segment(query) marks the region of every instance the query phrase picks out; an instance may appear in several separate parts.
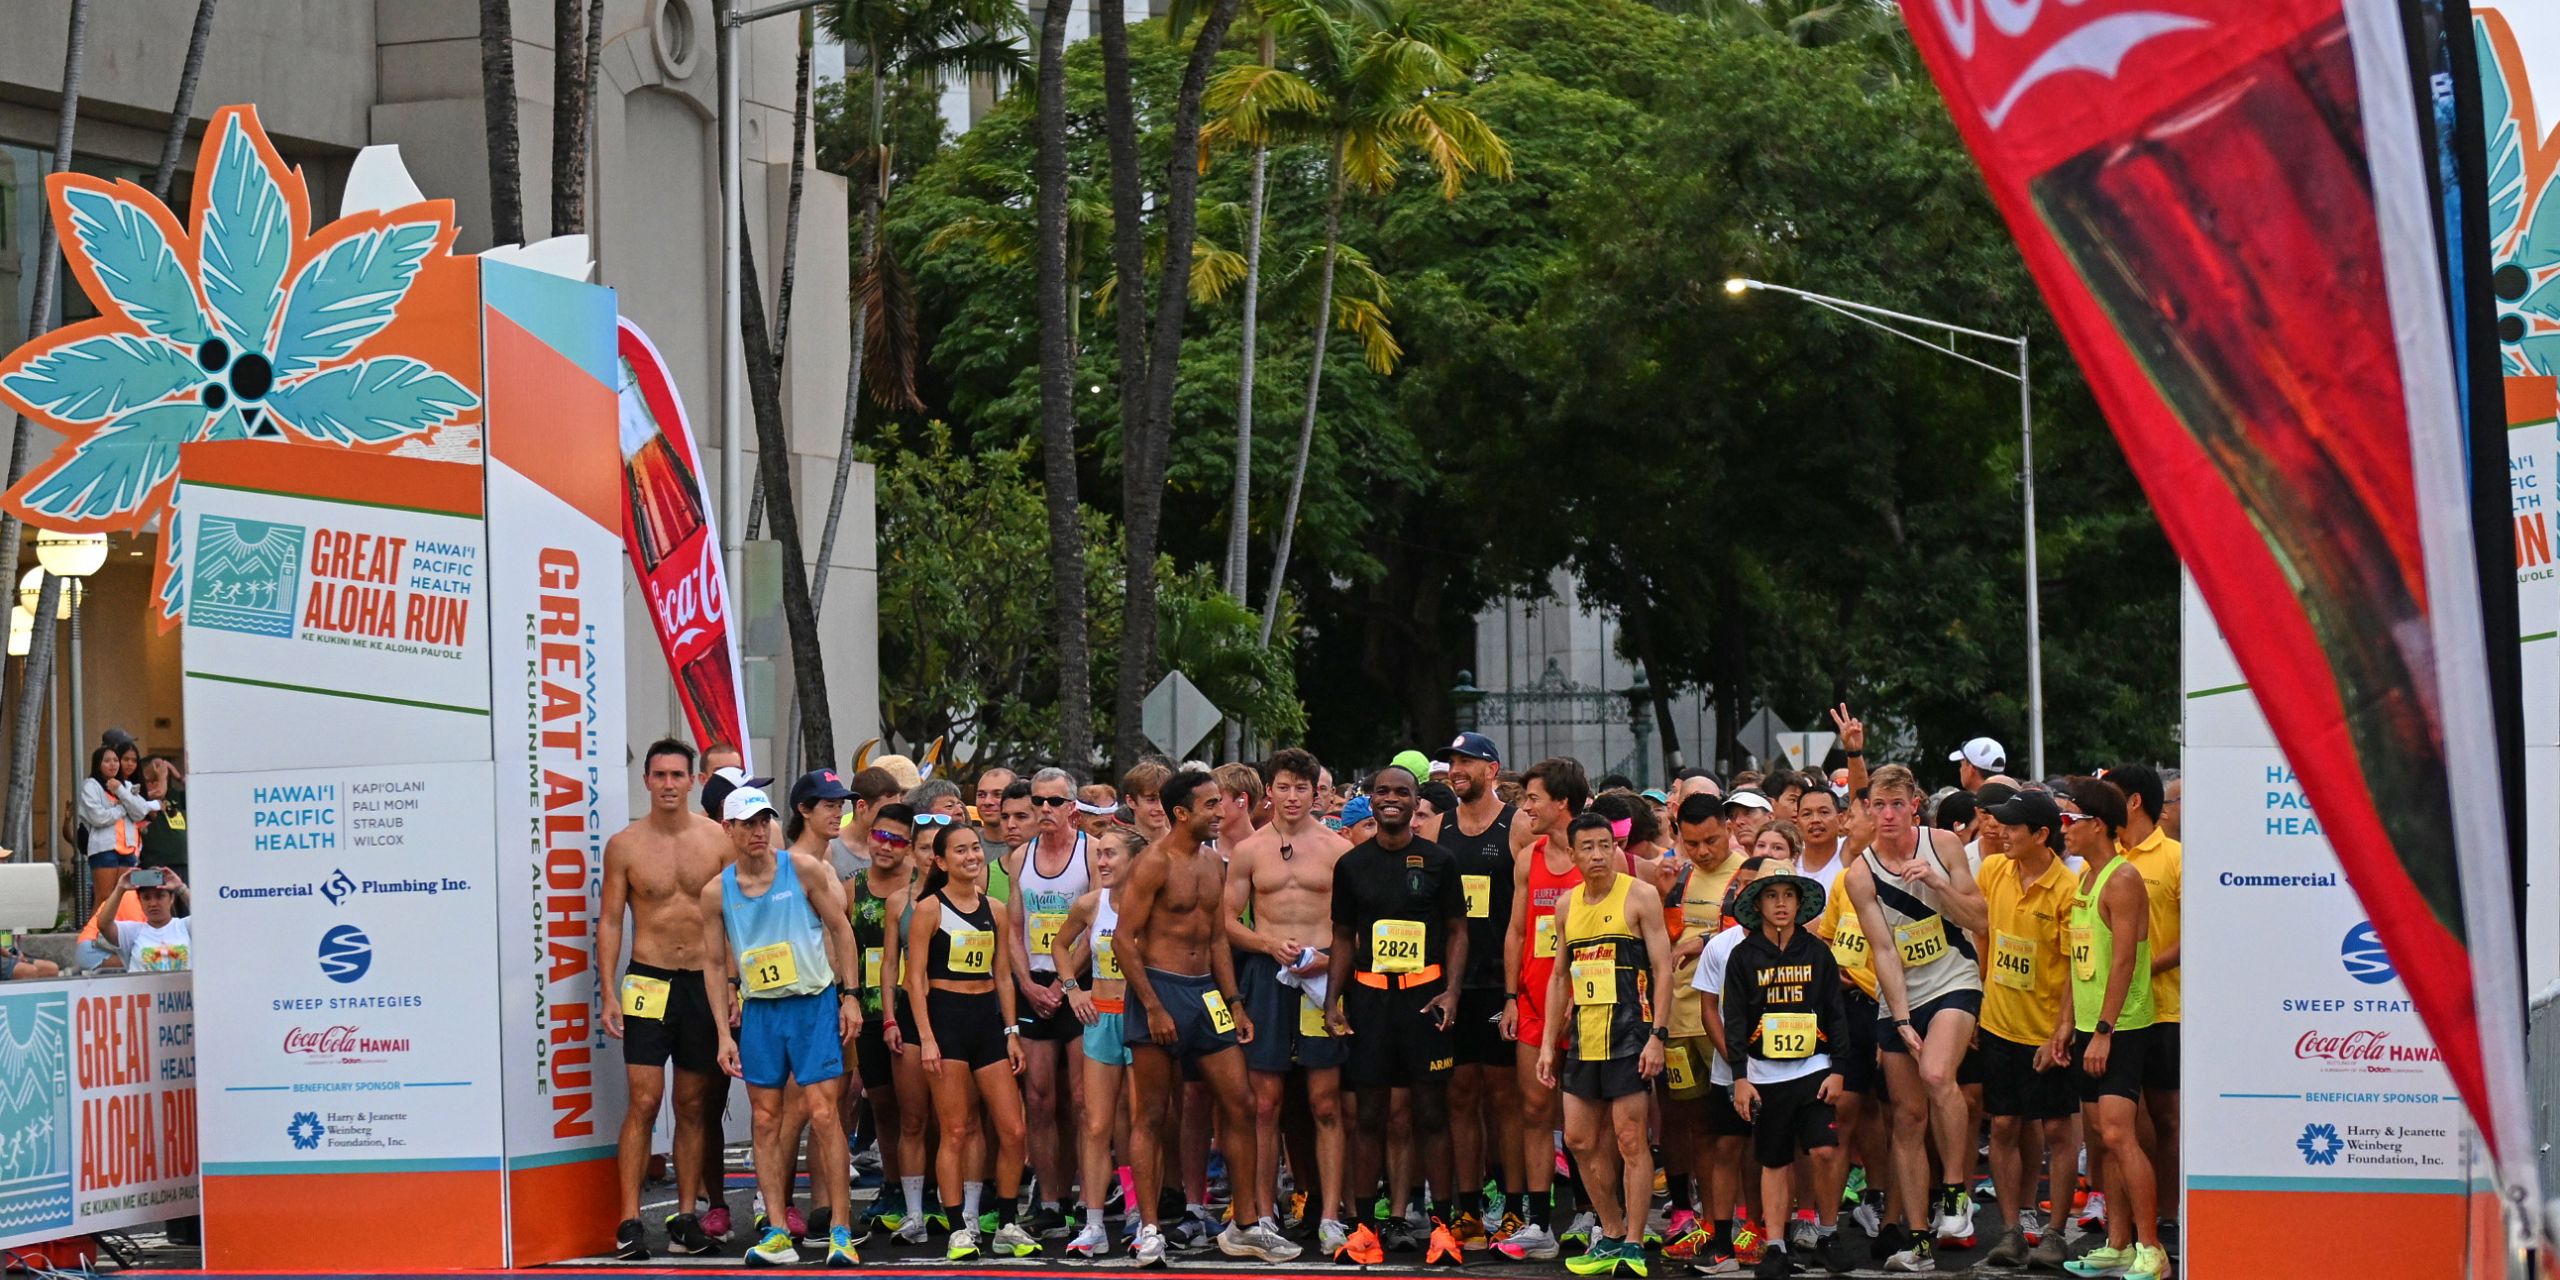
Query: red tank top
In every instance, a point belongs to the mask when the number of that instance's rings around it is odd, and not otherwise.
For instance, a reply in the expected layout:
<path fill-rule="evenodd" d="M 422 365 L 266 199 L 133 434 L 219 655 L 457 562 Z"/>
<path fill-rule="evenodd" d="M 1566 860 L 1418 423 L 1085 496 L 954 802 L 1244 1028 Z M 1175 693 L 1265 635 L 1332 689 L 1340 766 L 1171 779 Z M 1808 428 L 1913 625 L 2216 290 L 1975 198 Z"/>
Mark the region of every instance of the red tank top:
<path fill-rule="evenodd" d="M 1579 886 L 1583 877 L 1570 861 L 1562 874 L 1551 871 L 1547 854 L 1548 838 L 1541 836 L 1525 852 L 1530 861 L 1528 880 L 1530 916 L 1520 971 L 1522 990 L 1543 997 L 1559 949 L 1553 909 L 1564 893 Z"/>

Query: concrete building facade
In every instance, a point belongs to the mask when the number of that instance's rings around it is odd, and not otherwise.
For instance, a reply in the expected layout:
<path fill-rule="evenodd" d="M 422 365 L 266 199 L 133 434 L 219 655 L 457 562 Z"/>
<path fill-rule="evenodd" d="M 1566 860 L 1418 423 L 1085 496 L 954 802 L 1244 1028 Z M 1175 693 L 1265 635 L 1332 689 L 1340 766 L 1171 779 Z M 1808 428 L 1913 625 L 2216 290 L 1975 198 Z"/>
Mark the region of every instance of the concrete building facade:
<path fill-rule="evenodd" d="M 221 104 L 254 103 L 286 161 L 303 169 L 318 214 L 336 210 L 352 157 L 365 145 L 395 144 L 424 194 L 456 202 L 459 253 L 491 247 L 477 0 L 228 0 L 218 8 L 182 165 L 193 166 L 204 117 Z M 701 445 L 715 503 L 721 491 L 718 107 L 713 0 L 606 0 L 594 108 L 588 217 L 598 278 L 669 359 Z M 813 554 L 835 477 L 849 360 L 847 186 L 840 177 L 807 173 L 783 391 L 800 515 Z M 73 780 L 103 728 L 126 727 L 152 752 L 184 750 L 177 637 L 158 635 L 146 615 L 153 536 L 120 537 L 84 612 L 86 724 L 57 727 Z M 195 7 L 187 3 L 94 3 L 90 5 L 74 168 L 146 182 L 158 158 Z M 69 0 L 29 0 L 10 9 L 10 39 L 0 41 L 0 351 L 23 341 L 31 308 L 42 175 L 52 162 Z M 821 617 L 837 743 L 847 756 L 877 729 L 875 521 L 870 467 L 856 466 Z M 746 223 L 771 306 L 785 237 L 797 23 L 781 19 L 747 28 L 742 41 Z M 552 188 L 552 4 L 512 0 L 526 235 L 547 236 Z M 633 748 L 684 725 L 637 585 L 626 584 L 627 674 Z M 788 734 L 790 679 L 778 671 L 770 704 L 752 708 L 760 768 L 797 765 L 772 747 Z M 89 314 L 76 286 L 65 288 L 66 319 Z M 172 203 L 183 215 L 190 179 L 182 169 Z M 42 458 L 54 440 L 34 430 L 31 457 Z"/>

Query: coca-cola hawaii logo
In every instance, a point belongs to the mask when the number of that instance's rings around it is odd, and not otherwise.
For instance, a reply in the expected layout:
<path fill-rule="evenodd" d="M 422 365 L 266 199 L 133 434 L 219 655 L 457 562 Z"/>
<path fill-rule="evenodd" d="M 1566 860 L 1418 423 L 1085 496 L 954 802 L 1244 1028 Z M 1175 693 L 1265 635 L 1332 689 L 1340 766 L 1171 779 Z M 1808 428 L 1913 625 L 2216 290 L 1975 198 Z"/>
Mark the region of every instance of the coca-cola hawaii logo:
<path fill-rule="evenodd" d="M 2303 1032 L 2293 1048 L 2297 1060 L 2333 1063 L 2329 1070 L 2388 1073 L 2419 1070 L 2424 1064 L 2441 1062 L 2441 1052 L 2431 1045 L 2398 1043 L 2389 1031 L 2367 1028 L 2341 1032 L 2314 1029 Z"/>
<path fill-rule="evenodd" d="M 2087 72 L 2114 79 L 2132 50 L 2162 36 L 2210 27 L 2205 19 L 2134 0 L 2113 4 L 2089 0 L 1929 0 L 1928 6 L 1955 55 L 1967 65 L 1987 123 L 1997 129 L 2035 86 L 2072 72 Z"/>
<path fill-rule="evenodd" d="M 407 1037 L 377 1037 L 365 1035 L 359 1026 L 341 1024 L 317 1029 L 294 1027 L 284 1035 L 282 1047 L 286 1054 L 319 1057 L 377 1057 L 410 1052 L 411 1042 Z"/>
<path fill-rule="evenodd" d="M 669 649 L 684 654 L 712 626 L 723 623 L 726 617 L 725 585 L 715 559 L 717 547 L 706 531 L 694 539 L 694 564 L 689 568 L 680 568 L 674 560 L 663 563 L 648 585 L 661 634 L 671 637 Z"/>

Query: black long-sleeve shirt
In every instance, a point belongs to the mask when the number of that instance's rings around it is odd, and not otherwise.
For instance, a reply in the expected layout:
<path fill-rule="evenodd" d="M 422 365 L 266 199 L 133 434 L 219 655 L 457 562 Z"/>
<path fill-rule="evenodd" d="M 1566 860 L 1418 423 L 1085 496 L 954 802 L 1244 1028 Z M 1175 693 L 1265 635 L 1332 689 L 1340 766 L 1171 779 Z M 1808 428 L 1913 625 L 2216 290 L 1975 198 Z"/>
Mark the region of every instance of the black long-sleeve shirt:
<path fill-rule="evenodd" d="M 1728 961 L 1720 1001 L 1728 1047 L 1746 1064 L 1746 1078 L 1755 1084 L 1780 1082 L 1830 1070 L 1829 1053 L 1845 1044 L 1845 1024 L 1838 969 L 1827 944 L 1799 926 L 1783 948 L 1770 941 L 1765 931 L 1754 931 L 1737 945 Z M 1797 1058 L 1774 1058 L 1767 1055 L 1762 1019 L 1769 1013 L 1809 1013 L 1815 1016 L 1818 1037 L 1812 1054 Z"/>

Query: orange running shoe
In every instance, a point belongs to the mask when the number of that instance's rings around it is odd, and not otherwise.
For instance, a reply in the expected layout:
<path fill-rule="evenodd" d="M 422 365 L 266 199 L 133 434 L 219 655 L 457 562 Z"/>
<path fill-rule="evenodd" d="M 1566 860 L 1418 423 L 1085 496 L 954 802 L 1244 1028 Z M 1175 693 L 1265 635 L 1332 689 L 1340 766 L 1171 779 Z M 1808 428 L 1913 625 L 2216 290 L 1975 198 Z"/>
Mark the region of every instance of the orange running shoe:
<path fill-rule="evenodd" d="M 1341 1264 L 1363 1266 L 1380 1265 L 1384 1259 L 1384 1248 L 1376 1232 L 1366 1223 L 1355 1226 L 1343 1244 L 1334 1254 L 1334 1261 Z"/>
<path fill-rule="evenodd" d="M 1425 1265 L 1462 1266 L 1465 1261 L 1464 1250 L 1457 1235 L 1448 1224 L 1435 1218 L 1425 1253 Z"/>

